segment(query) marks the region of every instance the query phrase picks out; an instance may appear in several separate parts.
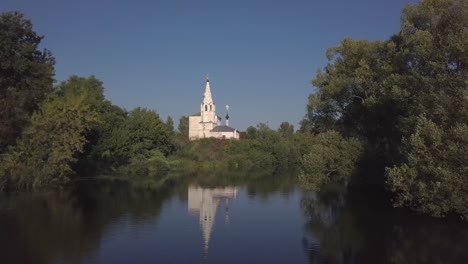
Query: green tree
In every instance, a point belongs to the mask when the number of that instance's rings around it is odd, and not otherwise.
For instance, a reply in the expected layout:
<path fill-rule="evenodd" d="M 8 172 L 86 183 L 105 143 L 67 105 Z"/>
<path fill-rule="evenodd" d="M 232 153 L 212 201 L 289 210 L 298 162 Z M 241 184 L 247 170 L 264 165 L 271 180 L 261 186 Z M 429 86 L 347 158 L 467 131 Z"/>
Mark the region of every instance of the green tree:
<path fill-rule="evenodd" d="M 178 129 L 179 133 L 180 133 L 185 136 L 188 137 L 189 133 L 189 117 L 185 116 L 181 116 L 179 120 Z"/>
<path fill-rule="evenodd" d="M 104 153 L 113 164 L 117 166 L 117 174 L 118 174 L 148 187 L 155 187 L 161 184 L 169 170 L 169 164 L 166 158 L 168 155 L 174 152 L 175 148 L 173 133 L 166 124 L 160 118 L 158 114 L 154 111 L 142 108 L 137 108 L 129 112 L 128 116 L 125 120 L 112 134 L 109 139 L 105 139 L 107 148 Z"/>
<path fill-rule="evenodd" d="M 67 81 L 63 81 L 56 87 L 56 91 L 59 95 L 66 96 L 85 96 L 85 99 L 90 106 L 95 110 L 99 112 L 103 112 L 102 108 L 106 108 L 103 105 L 110 102 L 105 99 L 104 92 L 103 83 L 94 76 L 87 77 L 80 77 L 75 75 L 71 75 Z"/>
<path fill-rule="evenodd" d="M 344 139 L 337 131 L 327 131 L 314 136 L 309 153 L 304 155 L 302 161 L 303 171 L 299 178 L 303 186 L 308 189 L 317 190 L 324 184 L 332 182 L 347 184 L 356 169 L 356 164 L 360 159 L 363 150 L 361 142 L 353 138 L 349 139 Z"/>
<path fill-rule="evenodd" d="M 256 127 L 252 126 L 249 126 L 246 130 L 246 134 L 248 139 L 255 139 L 257 136 L 257 132 L 258 132 Z"/>
<path fill-rule="evenodd" d="M 172 117 L 170 116 L 168 116 L 165 123 L 171 133 L 174 133 L 174 121 Z"/>
<path fill-rule="evenodd" d="M 389 188 L 395 193 L 394 204 L 398 206 L 406 206 L 421 212 L 440 217 L 452 212 L 458 213 L 468 220 L 468 182 L 466 178 L 468 174 L 468 124 L 459 124 L 450 128 L 444 129 L 425 117 L 420 117 L 411 137 L 403 141 L 404 152 L 407 161 L 402 164 L 387 169 L 388 181 Z"/>
<path fill-rule="evenodd" d="M 113 131 L 117 130 L 127 117 L 126 111 L 114 105 L 109 101 L 105 99 L 103 83 L 93 76 L 87 77 L 79 77 L 73 75 L 66 81 L 60 83 L 56 88 L 56 93 L 64 97 L 75 96 L 83 96 L 85 101 L 93 111 L 97 113 L 100 122 L 96 123 L 86 134 L 86 144 L 82 153 L 77 156 L 78 161 L 73 168 L 77 173 L 89 175 L 101 166 L 105 166 L 113 160 L 109 155 L 108 148 Z"/>
<path fill-rule="evenodd" d="M 85 95 L 73 95 L 61 96 L 52 94 L 32 117 L 31 124 L 24 132 L 16 147 L 7 154 L 0 175 L 0 188 L 27 189 L 49 187 L 58 187 L 67 184 L 74 172 L 70 166 L 77 160 L 76 155 L 84 150 L 86 141 L 85 134 L 97 123 L 97 115 L 87 103 Z"/>
<path fill-rule="evenodd" d="M 461 205 L 467 196 L 466 187 L 467 183 L 466 172 L 455 168 L 465 160 L 461 157 L 453 158 L 454 152 L 464 156 L 466 141 L 460 139 L 468 122 L 468 51 L 468 2 L 460 0 L 425 0 L 404 9 L 400 32 L 386 41 L 374 42 L 345 39 L 339 47 L 330 49 L 326 54 L 330 62 L 323 71 L 319 71 L 313 83 L 318 91 L 310 96 L 306 115 L 301 124 L 301 130 L 322 133 L 330 129 L 336 130 L 346 137 L 353 136 L 365 140 L 368 166 L 377 168 L 373 173 L 368 173 L 367 183 L 375 179 L 396 194 L 393 200 L 396 206 L 409 206 L 414 209 L 437 216 L 453 212 L 465 215 L 468 205 Z M 421 169 L 431 160 L 438 169 Z M 431 133 L 441 133 L 435 139 Z M 455 195 L 445 195 L 451 191 Z"/>
<path fill-rule="evenodd" d="M 453 0 L 422 1 L 419 5 L 412 5 L 405 9 L 400 33 L 397 39 L 402 48 L 398 55 L 406 64 L 406 74 L 400 77 L 407 86 L 405 97 L 398 100 L 407 106 L 401 118 L 402 141 L 400 145 L 400 158 L 396 164 L 387 169 L 388 186 L 396 194 L 393 201 L 396 206 L 407 206 L 416 210 L 436 216 L 444 216 L 450 213 L 456 213 L 468 218 L 468 190 L 467 165 L 468 87 L 468 30 L 468 2 Z"/>
<path fill-rule="evenodd" d="M 118 133 L 127 118 L 128 113 L 123 109 L 110 103 L 105 103 L 101 109 L 103 111 L 99 113 L 99 118 L 100 122 L 95 129 L 88 137 L 93 139 L 94 143 L 91 146 L 90 154 L 86 157 L 87 161 L 85 166 L 97 166 L 97 168 L 90 168 L 93 169 L 99 169 L 99 167 L 105 167 L 114 163 L 125 162 L 125 160 L 121 161 L 114 155 L 113 150 L 116 144 L 114 135 Z"/>
<path fill-rule="evenodd" d="M 291 138 L 293 136 L 294 132 L 294 126 L 288 122 L 282 122 L 279 127 L 278 131 L 283 137 L 287 138 Z"/>
<path fill-rule="evenodd" d="M 33 112 L 38 109 L 40 104 L 53 89 L 54 73 L 54 59 L 48 50 L 40 50 L 39 46 L 43 37 L 38 35 L 33 29 L 31 21 L 24 18 L 23 14 L 16 12 L 7 12 L 0 15 L 0 125 L 0 153 L 5 152 L 7 147 L 15 143 L 16 139 L 21 133 L 24 127 L 28 125 Z"/>
<path fill-rule="evenodd" d="M 153 150 L 158 150 L 166 156 L 172 152 L 174 147 L 171 134 L 165 123 L 160 118 L 158 114 L 154 111 L 142 108 L 137 108 L 129 112 L 128 116 L 118 129 L 113 132 L 109 139 L 107 152 L 121 162 L 127 161 L 140 155 L 143 157 L 148 158 L 151 154 Z"/>

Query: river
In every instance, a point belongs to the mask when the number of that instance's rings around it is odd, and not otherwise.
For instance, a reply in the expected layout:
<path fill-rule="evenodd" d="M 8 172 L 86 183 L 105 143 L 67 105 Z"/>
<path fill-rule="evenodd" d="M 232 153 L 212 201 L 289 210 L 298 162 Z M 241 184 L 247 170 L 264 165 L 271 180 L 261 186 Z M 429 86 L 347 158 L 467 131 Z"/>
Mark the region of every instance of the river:
<path fill-rule="evenodd" d="M 454 221 L 441 221 L 388 209 L 377 209 L 364 202 L 350 203 L 342 192 L 331 189 L 320 193 L 305 192 L 287 180 L 264 177 L 247 183 L 208 184 L 199 182 L 187 182 L 156 190 L 134 188 L 123 182 L 86 184 L 74 190 L 58 192 L 2 195 L 0 202 L 0 263 L 246 263 L 468 263 L 468 226 Z"/>

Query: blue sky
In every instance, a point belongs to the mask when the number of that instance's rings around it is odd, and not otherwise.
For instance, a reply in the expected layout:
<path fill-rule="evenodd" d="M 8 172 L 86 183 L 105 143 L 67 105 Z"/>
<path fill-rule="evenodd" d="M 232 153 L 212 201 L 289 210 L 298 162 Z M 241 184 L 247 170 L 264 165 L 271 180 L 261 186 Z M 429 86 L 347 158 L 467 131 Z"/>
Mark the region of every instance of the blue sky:
<path fill-rule="evenodd" d="M 44 36 L 43 47 L 51 50 L 56 59 L 56 80 L 65 80 L 71 75 L 87 76 L 94 75 L 104 82 L 106 97 L 116 104 L 128 109 L 140 106 L 157 110 L 163 118 L 171 115 L 177 122 L 180 116 L 198 112 L 203 95 L 205 74 L 209 73 L 213 95 L 220 116 L 225 116 L 224 105 L 230 104 L 230 125 L 241 130 L 261 122 L 266 123 L 276 129 L 282 121 L 288 121 L 296 126 L 304 115 L 308 96 L 313 90 L 311 83 L 317 70 L 327 64 L 325 53 L 327 48 L 339 45 L 344 36 L 358 39 L 383 40 L 398 31 L 403 7 L 417 0 L 288 0 L 196 0 L 156 0 L 150 1 L 88 0 L 1 0 L 0 12 L 17 10 L 23 12 L 33 22 L 35 31 Z"/>

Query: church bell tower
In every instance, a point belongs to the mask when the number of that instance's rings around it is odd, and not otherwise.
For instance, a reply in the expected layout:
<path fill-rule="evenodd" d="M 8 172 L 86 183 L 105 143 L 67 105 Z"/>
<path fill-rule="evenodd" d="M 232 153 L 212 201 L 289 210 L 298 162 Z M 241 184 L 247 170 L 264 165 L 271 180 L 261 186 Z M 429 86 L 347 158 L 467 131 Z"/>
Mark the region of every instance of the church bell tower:
<path fill-rule="evenodd" d="M 206 83 L 205 90 L 203 98 L 201 105 L 201 122 L 204 126 L 204 130 L 210 130 L 219 124 L 218 123 L 217 116 L 215 110 L 215 105 L 212 98 L 210 84 L 208 76 L 206 78 Z"/>

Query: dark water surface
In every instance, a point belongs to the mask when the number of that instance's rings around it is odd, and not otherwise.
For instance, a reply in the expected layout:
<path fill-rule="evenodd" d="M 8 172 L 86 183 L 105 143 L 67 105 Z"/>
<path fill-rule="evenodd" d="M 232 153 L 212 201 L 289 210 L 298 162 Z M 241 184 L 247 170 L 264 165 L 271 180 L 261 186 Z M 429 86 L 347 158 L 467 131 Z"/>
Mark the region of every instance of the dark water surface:
<path fill-rule="evenodd" d="M 267 179 L 247 184 L 228 184 L 206 187 L 193 183 L 152 191 L 132 188 L 124 183 L 103 184 L 97 183 L 71 192 L 9 195 L 0 197 L 0 263 L 468 263 L 468 226 L 459 223 L 435 220 L 406 214 L 393 210 L 376 210 L 362 202 L 358 205 L 350 204 L 340 192 L 306 193 L 291 185 Z"/>

